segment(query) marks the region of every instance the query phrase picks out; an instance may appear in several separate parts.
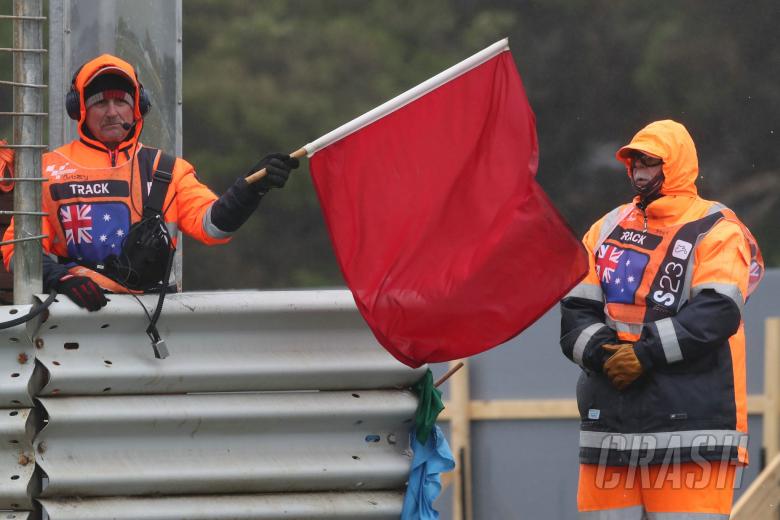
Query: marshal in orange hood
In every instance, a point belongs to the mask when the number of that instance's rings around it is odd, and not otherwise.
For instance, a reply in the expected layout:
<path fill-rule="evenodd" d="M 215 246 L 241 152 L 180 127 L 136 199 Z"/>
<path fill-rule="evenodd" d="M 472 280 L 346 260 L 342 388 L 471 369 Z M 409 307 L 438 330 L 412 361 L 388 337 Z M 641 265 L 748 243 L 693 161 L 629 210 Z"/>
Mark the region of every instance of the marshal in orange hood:
<path fill-rule="evenodd" d="M 73 87 L 79 96 L 80 114 L 78 122 L 78 132 L 80 137 L 84 142 L 101 149 L 107 148 L 101 143 L 85 131 L 86 111 L 84 93 L 86 86 L 94 79 L 101 74 L 108 73 L 124 76 L 134 86 L 134 103 L 133 116 L 136 123 L 130 133 L 119 148 L 124 149 L 135 144 L 142 130 L 143 120 L 140 108 L 140 91 L 141 85 L 138 79 L 134 68 L 127 62 L 113 55 L 103 54 L 84 64 L 77 72 L 74 78 Z"/>
<path fill-rule="evenodd" d="M 663 162 L 663 172 L 665 179 L 660 191 L 664 195 L 697 196 L 697 190 L 695 183 L 699 173 L 697 153 L 694 142 L 687 130 L 683 125 L 672 120 L 662 120 L 651 123 L 639 131 L 632 139 L 630 143 L 620 148 L 616 154 L 616 158 L 626 165 L 629 177 L 631 177 L 631 160 L 629 155 L 632 150 L 640 151 L 661 158 Z"/>

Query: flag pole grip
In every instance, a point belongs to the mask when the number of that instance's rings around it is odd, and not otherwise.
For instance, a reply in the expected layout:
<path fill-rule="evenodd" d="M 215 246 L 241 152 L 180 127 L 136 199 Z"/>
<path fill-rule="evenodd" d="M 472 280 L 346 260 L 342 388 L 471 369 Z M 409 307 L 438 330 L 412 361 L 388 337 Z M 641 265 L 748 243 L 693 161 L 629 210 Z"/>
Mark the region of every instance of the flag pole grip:
<path fill-rule="evenodd" d="M 262 169 L 253 173 L 245 178 L 246 182 L 249 184 L 251 184 L 258 181 L 265 176 L 267 172 L 265 167 Z M 306 156 L 307 153 L 305 147 L 303 147 L 295 151 L 289 155 L 293 158 L 300 158 Z"/>

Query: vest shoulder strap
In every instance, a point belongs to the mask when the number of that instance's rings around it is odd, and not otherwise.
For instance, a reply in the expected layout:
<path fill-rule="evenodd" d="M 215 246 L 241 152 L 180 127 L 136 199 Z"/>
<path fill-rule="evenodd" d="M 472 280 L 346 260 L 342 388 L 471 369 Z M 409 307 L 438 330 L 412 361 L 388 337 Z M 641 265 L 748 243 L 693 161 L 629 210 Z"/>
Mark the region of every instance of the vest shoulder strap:
<path fill-rule="evenodd" d="M 659 269 L 654 277 L 648 292 L 645 322 L 654 321 L 674 315 L 688 299 L 693 272 L 694 252 L 700 241 L 724 216 L 721 211 L 716 211 L 694 221 L 689 222 L 682 226 L 672 238 L 669 243 Z"/>
<path fill-rule="evenodd" d="M 151 181 L 151 187 L 144 203 L 143 218 L 148 218 L 163 214 L 163 206 L 167 192 L 173 176 L 173 170 L 176 158 L 164 151 L 151 148 L 144 148 L 139 153 L 139 169 L 142 173 L 142 184 Z M 155 157 L 159 157 L 156 168 L 152 171 Z M 142 192 L 146 193 L 146 189 L 142 189 Z M 148 152 L 142 156 L 142 154 L 148 150 Z"/>

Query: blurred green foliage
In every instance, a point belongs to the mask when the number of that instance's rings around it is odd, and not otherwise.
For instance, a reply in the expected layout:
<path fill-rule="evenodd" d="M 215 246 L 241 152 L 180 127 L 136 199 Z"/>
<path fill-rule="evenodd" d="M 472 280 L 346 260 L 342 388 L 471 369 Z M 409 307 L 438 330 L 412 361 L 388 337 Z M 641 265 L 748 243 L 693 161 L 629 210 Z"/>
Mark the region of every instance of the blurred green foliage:
<path fill-rule="evenodd" d="M 12 54 L 7 52 L 0 52 L 0 80 L 8 81 L 12 81 L 13 77 L 13 61 Z M 13 39 L 12 22 L 9 20 L 0 20 L 0 48 L 8 48 L 13 46 Z M 0 85 L 0 111 L 4 112 L 13 110 L 13 88 L 6 85 Z M 4 139 L 9 142 L 12 142 L 12 118 L 0 116 L 0 139 Z M 8 15 L 12 14 L 12 4 L 11 0 L 0 0 L 0 15 Z"/>
<path fill-rule="evenodd" d="M 622 167 L 614 160 L 614 151 L 649 121 L 670 117 L 686 124 L 697 143 L 701 165 L 700 192 L 704 197 L 721 200 L 737 211 L 757 236 L 769 265 L 780 266 L 780 31 L 780 4 L 776 0 L 700 2 L 694 0 L 657 2 L 592 0 L 478 1 L 474 0 L 394 1 L 297 1 L 187 0 L 184 4 L 184 155 L 198 167 L 201 176 L 219 191 L 266 152 L 291 151 L 507 35 L 537 118 L 541 155 L 538 179 L 579 235 L 601 214 L 632 196 Z M 259 210 L 228 247 L 209 248 L 188 242 L 185 256 L 185 281 L 187 288 L 307 286 L 342 284 L 305 164 L 283 191 L 270 194 Z M 408 157 L 409 161 L 437 161 L 434 153 L 427 157 Z"/>
<path fill-rule="evenodd" d="M 614 152 L 647 122 L 670 117 L 686 124 L 698 146 L 701 176 L 698 183 L 702 196 L 729 204 L 756 234 L 769 266 L 780 266 L 780 18 L 780 3 L 775 0 L 734 1 L 662 0 L 657 2 L 592 0 L 432 0 L 425 2 L 378 0 L 184 0 L 184 157 L 197 166 L 200 178 L 220 193 L 268 151 L 292 151 L 507 35 L 537 120 L 541 154 L 539 181 L 579 235 L 598 217 L 631 195 L 623 169 L 614 159 Z M 297 287 L 343 285 L 305 162 L 286 188 L 267 195 L 259 210 L 227 246 L 208 248 L 188 239 L 185 244 L 185 289 Z M 10 43 L 10 22 L 0 21 L 0 47 Z M 10 77 L 10 54 L 0 53 L 2 78 Z M 10 90 L 0 86 L 0 109 L 10 108 Z M 409 157 L 408 161 L 437 161 L 434 151 L 428 157 Z M 10 12 L 10 0 L 0 0 L 0 12 Z M 0 135 L 9 136 L 7 123 L 0 120 Z"/>

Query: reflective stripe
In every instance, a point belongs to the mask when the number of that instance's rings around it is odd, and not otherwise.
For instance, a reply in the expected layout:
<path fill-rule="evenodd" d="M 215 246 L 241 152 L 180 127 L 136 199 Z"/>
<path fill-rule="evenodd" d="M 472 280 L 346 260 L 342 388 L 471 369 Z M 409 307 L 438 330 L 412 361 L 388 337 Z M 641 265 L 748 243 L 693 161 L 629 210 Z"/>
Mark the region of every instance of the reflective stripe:
<path fill-rule="evenodd" d="M 609 327 L 617 332 L 622 333 L 626 333 L 634 335 L 641 335 L 644 324 L 621 322 L 615 320 L 607 315 L 606 318 L 606 323 Z"/>
<path fill-rule="evenodd" d="M 583 282 L 574 287 L 564 298 L 575 297 L 603 302 L 603 292 L 601 286 L 596 284 L 591 284 Z"/>
<path fill-rule="evenodd" d="M 614 449 L 619 451 L 676 448 L 680 447 L 707 446 L 746 446 L 748 434 L 734 430 L 691 430 L 687 431 L 630 434 L 589 431 L 580 431 L 580 448 L 601 448 Z"/>
<path fill-rule="evenodd" d="M 624 218 L 633 210 L 633 206 L 631 204 L 624 206 L 620 206 L 612 210 L 604 218 L 599 233 L 599 237 L 598 241 L 595 245 L 594 252 L 598 250 L 601 245 Z"/>
<path fill-rule="evenodd" d="M 591 339 L 598 331 L 606 326 L 604 323 L 594 323 L 585 328 L 578 337 L 573 348 L 572 357 L 575 362 L 581 366 L 583 365 L 582 357 L 586 346 Z"/>
<path fill-rule="evenodd" d="M 639 505 L 625 508 L 600 510 L 594 511 L 578 512 L 578 520 L 641 520 L 645 519 L 643 506 Z"/>
<path fill-rule="evenodd" d="M 202 227 L 205 233 L 210 237 L 216 239 L 222 239 L 231 237 L 233 233 L 231 232 L 226 232 L 220 229 L 212 222 L 211 213 L 213 207 L 213 203 L 209 207 L 203 219 Z"/>
<path fill-rule="evenodd" d="M 708 216 L 718 212 L 724 209 L 729 209 L 725 205 L 719 202 L 713 202 L 713 203 L 709 208 L 707 211 L 706 216 Z"/>
<path fill-rule="evenodd" d="M 659 337 L 667 363 L 675 363 L 683 360 L 683 356 L 671 318 L 665 318 L 655 322 Z"/>
<path fill-rule="evenodd" d="M 166 222 L 166 227 L 171 237 L 175 238 L 177 236 L 178 232 L 178 227 L 177 223 L 173 222 Z"/>
<path fill-rule="evenodd" d="M 675 513 L 665 512 L 663 513 L 647 513 L 647 519 L 650 520 L 728 520 L 731 516 L 728 514 L 704 513 Z"/>
<path fill-rule="evenodd" d="M 734 284 L 718 283 L 705 283 L 693 287 L 691 291 L 692 297 L 694 297 L 705 289 L 711 289 L 720 294 L 728 297 L 732 299 L 740 310 L 740 314 L 742 313 L 744 306 L 744 297 L 738 286 Z"/>

